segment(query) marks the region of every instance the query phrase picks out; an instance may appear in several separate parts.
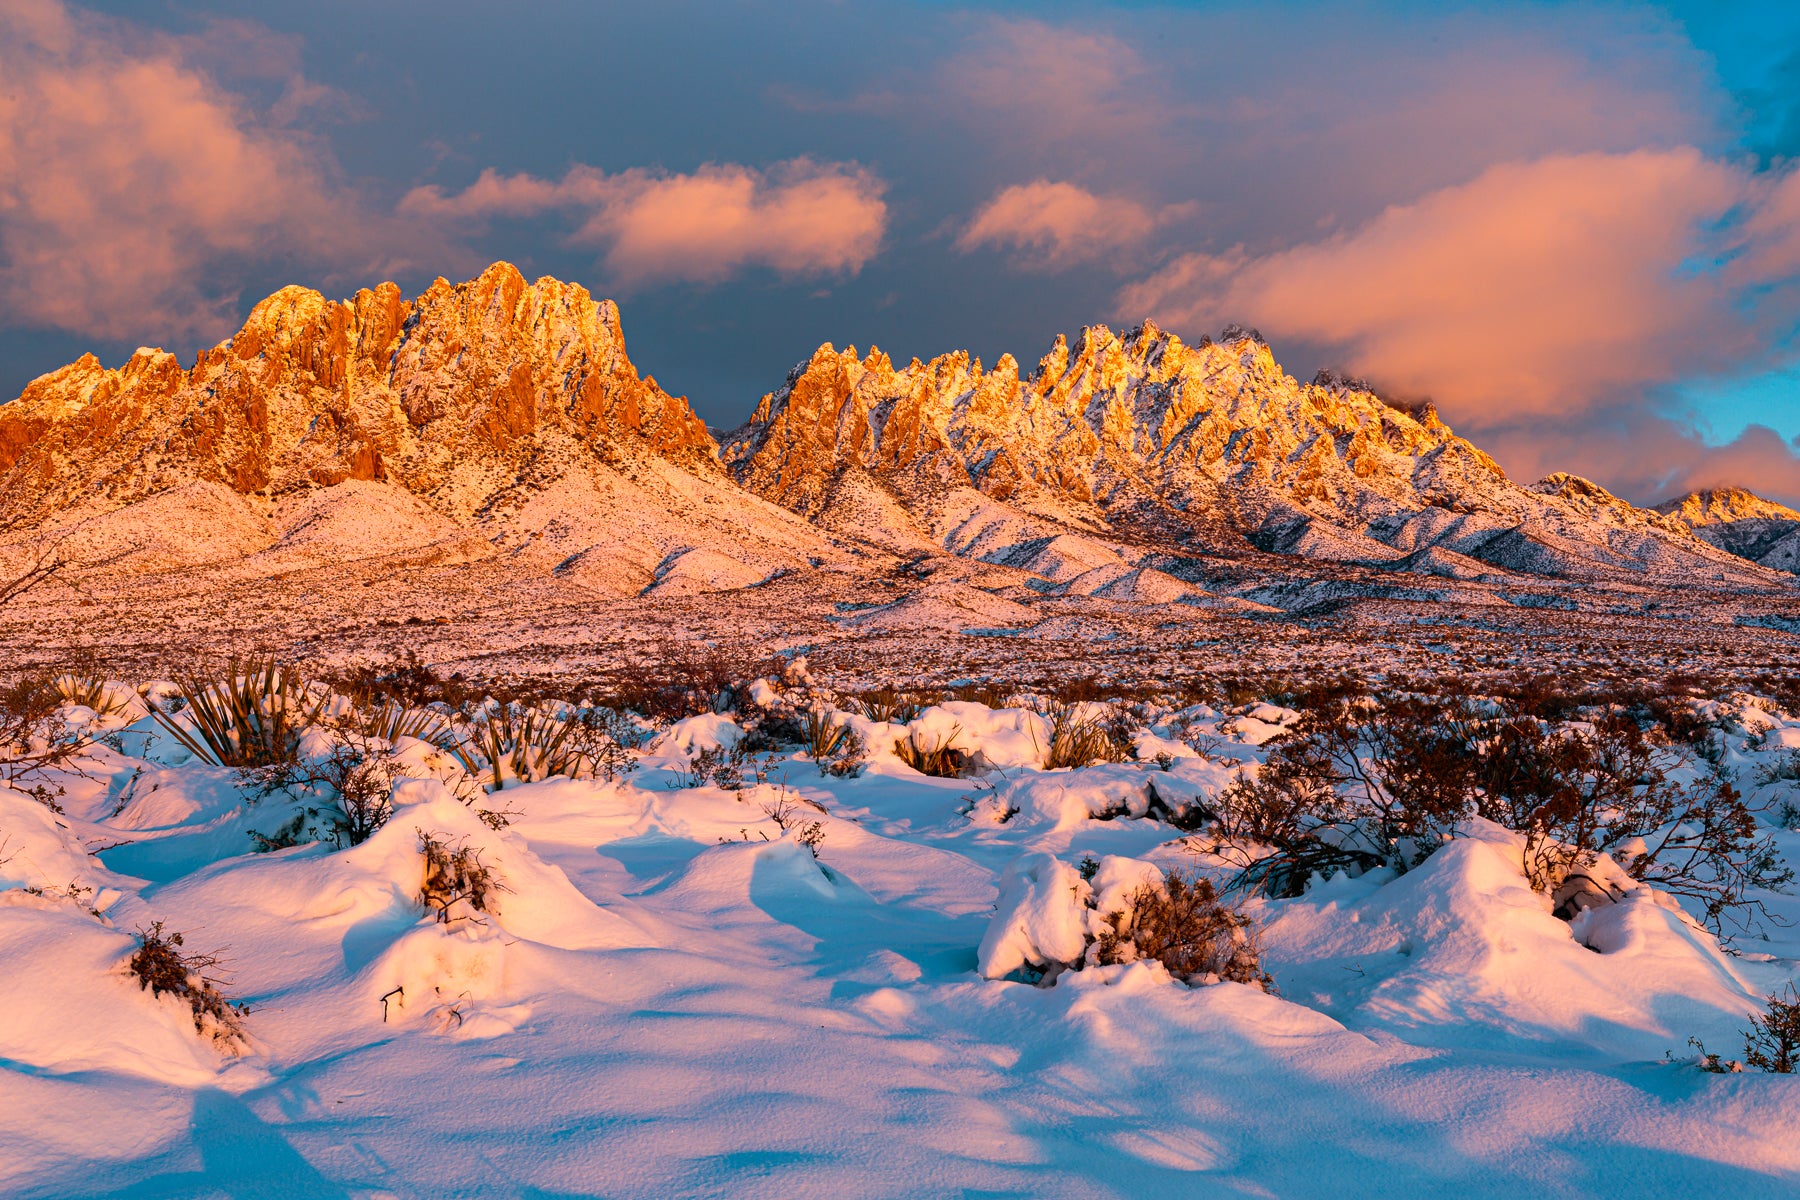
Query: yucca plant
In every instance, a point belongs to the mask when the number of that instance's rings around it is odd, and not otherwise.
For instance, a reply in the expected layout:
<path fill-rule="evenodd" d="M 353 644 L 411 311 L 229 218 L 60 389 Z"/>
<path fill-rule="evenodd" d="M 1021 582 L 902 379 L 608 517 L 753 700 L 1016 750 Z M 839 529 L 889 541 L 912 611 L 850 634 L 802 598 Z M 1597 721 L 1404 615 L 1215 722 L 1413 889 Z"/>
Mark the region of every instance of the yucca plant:
<path fill-rule="evenodd" d="M 1088 704 L 1056 701 L 1041 709 L 1040 714 L 1049 724 L 1049 744 L 1044 750 L 1043 770 L 1086 766 L 1097 762 L 1122 762 L 1132 757 L 1132 744 L 1123 724 L 1103 711 L 1096 711 Z"/>
<path fill-rule="evenodd" d="M 809 756 L 816 760 L 822 761 L 831 757 L 845 741 L 851 732 L 847 723 L 834 721 L 832 712 L 821 706 L 814 706 L 800 714 L 799 723 L 804 745 Z"/>
<path fill-rule="evenodd" d="M 925 744 L 920 744 L 916 733 L 897 739 L 894 748 L 895 754 L 910 766 L 923 774 L 941 777 L 959 777 L 968 765 L 968 754 L 953 745 L 960 732 L 960 726 L 953 726 L 948 734 L 931 739 Z"/>
<path fill-rule="evenodd" d="M 920 703 L 914 698 L 899 691 L 890 684 L 861 694 L 854 701 L 866 716 L 872 720 L 887 723 L 908 723 L 917 717 L 921 709 Z"/>
<path fill-rule="evenodd" d="M 591 767 L 574 739 L 577 723 L 573 718 L 559 718 L 539 709 L 510 704 L 499 705 L 478 715 L 467 737 L 458 746 L 449 747 L 471 773 L 483 778 L 490 790 L 499 791 L 508 786 L 542 780 L 556 774 L 576 778 Z"/>
<path fill-rule="evenodd" d="M 385 699 L 371 702 L 353 697 L 350 710 L 340 720 L 362 735 L 393 743 L 404 737 L 419 739 L 447 748 L 455 741 L 454 732 L 448 719 L 442 715 L 429 709 L 411 707 L 393 699 Z"/>
<path fill-rule="evenodd" d="M 63 701 L 83 705 L 101 716 L 109 716 L 126 711 L 131 705 L 130 696 L 111 686 L 105 676 L 74 672 L 65 672 L 52 679 L 51 687 Z"/>
<path fill-rule="evenodd" d="M 238 767 L 262 767 L 295 761 L 304 730 L 318 722 L 331 695 L 327 689 L 310 684 L 293 669 L 270 660 L 242 662 L 234 659 L 216 679 L 192 674 L 178 681 L 185 706 L 175 714 L 153 709 L 154 719 L 197 759 L 216 765 Z"/>

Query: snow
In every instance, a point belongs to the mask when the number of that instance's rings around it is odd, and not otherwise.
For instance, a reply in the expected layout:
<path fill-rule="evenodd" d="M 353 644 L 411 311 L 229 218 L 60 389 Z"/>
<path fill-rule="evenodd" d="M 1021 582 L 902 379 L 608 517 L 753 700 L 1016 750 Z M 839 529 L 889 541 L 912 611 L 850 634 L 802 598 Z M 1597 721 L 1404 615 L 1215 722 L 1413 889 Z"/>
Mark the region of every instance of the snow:
<path fill-rule="evenodd" d="M 1101 917 L 1166 868 L 1218 873 L 1149 797 L 1207 799 L 1261 754 L 1252 740 L 1288 713 L 1178 713 L 1229 739 L 1199 758 L 1166 722 L 1142 746 L 1181 746 L 1166 759 L 1042 772 L 1036 713 L 953 702 L 927 709 L 909 728 L 850 718 L 859 731 L 931 737 L 954 726 L 986 766 L 981 778 L 925 778 L 877 751 L 858 777 L 828 778 L 795 750 L 765 755 L 768 781 L 735 791 L 671 785 L 692 750 L 736 744 L 744 727 L 723 713 L 665 727 L 634 773 L 613 782 L 558 779 L 506 789 L 510 824 L 494 830 L 431 775 L 425 744 L 403 745 L 392 819 L 359 847 L 313 844 L 253 855 L 246 831 L 279 825 L 292 803 L 252 792 L 234 771 L 181 761 L 137 735 L 95 750 L 60 783 L 63 814 L 0 786 L 0 1113 L 0 1193 L 22 1196 L 958 1196 L 1517 1196 L 1792 1195 L 1800 1183 L 1800 1080 L 1767 1074 L 1709 1075 L 1691 1064 L 1690 1035 L 1729 1055 L 1761 997 L 1795 978 L 1800 937 L 1776 926 L 1733 958 L 1670 901 L 1640 886 L 1566 924 L 1524 882 L 1515 835 L 1478 823 L 1408 874 L 1320 880 L 1296 900 L 1251 900 L 1278 995 L 1234 983 L 1181 984 L 1155 962 L 1046 971 L 1081 959 Z M 199 1037 L 183 1004 L 142 991 L 122 970 L 137 931 L 154 921 L 223 956 L 227 993 L 250 1004 L 240 1048 Z M 419 903 L 422 834 L 475 853 L 498 885 L 485 912 L 441 923 Z M 1773 712 L 1766 726 L 1730 700 L 1739 727 L 1726 752 L 1745 777 L 1785 752 L 1771 734 L 1800 724 Z M 767 815 L 784 800 L 822 827 L 818 856 Z M 1777 916 L 1800 917 L 1800 901 L 1775 896 Z M 1800 835 L 1775 833 L 1792 857 Z"/>

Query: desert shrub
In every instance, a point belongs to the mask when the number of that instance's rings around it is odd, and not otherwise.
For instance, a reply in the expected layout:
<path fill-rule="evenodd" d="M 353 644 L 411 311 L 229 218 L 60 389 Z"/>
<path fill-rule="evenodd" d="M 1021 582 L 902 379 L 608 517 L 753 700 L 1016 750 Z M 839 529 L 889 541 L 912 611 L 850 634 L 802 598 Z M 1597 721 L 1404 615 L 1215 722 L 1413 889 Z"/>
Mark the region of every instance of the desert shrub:
<path fill-rule="evenodd" d="M 1080 767 L 1099 762 L 1122 762 L 1134 758 L 1131 722 L 1118 709 L 1109 710 L 1087 703 L 1056 700 L 1038 709 L 1049 725 L 1048 745 L 1043 748 L 1043 770 Z"/>
<path fill-rule="evenodd" d="M 909 766 L 925 775 L 951 778 L 960 777 L 968 768 L 969 754 L 953 745 L 960 732 L 960 726 L 954 726 L 947 734 L 921 739 L 919 732 L 915 731 L 895 741 L 894 753 Z"/>
<path fill-rule="evenodd" d="M 901 692 L 890 685 L 862 692 L 855 699 L 863 714 L 873 721 L 904 724 L 916 719 L 923 707 L 916 697 Z"/>
<path fill-rule="evenodd" d="M 97 671 L 66 671 L 52 678 L 50 686 L 63 701 L 82 705 L 102 716 L 110 716 L 125 712 L 130 708 L 131 699 L 128 693 L 110 685 L 105 675 Z"/>
<path fill-rule="evenodd" d="M 1769 1072 L 1786 1074 L 1794 1073 L 1800 1061 L 1800 993 L 1790 984 L 1785 998 L 1772 994 L 1766 998 L 1766 1009 L 1763 1015 L 1752 1017 L 1752 1028 L 1745 1032 L 1745 1064 Z"/>
<path fill-rule="evenodd" d="M 1551 731 L 1535 720 L 1514 712 L 1483 723 L 1477 763 L 1480 813 L 1526 836 L 1525 871 L 1534 889 L 1552 892 L 1572 873 L 1587 869 L 1601 854 L 1611 854 L 1631 877 L 1693 902 L 1714 932 L 1724 934 L 1722 922 L 1729 915 L 1742 920 L 1762 910 L 1754 891 L 1782 887 L 1793 878 L 1725 772 L 1713 763 L 1705 767 L 1653 742 L 1630 717 L 1614 714 L 1577 729 Z M 1679 784 L 1673 776 L 1681 766 L 1694 771 L 1692 780 Z"/>
<path fill-rule="evenodd" d="M 950 686 L 943 693 L 943 700 L 976 703 L 995 710 L 1007 707 L 1013 695 L 1012 689 L 1005 684 L 990 680 L 967 682 Z"/>
<path fill-rule="evenodd" d="M 671 786 L 680 789 L 714 786 L 727 791 L 739 791 L 745 786 L 747 769 L 752 783 L 763 783 L 767 772 L 757 765 L 751 747 L 743 739 L 731 745 L 697 748 L 690 753 L 685 767 L 674 768 L 675 778 Z"/>
<path fill-rule="evenodd" d="M 254 853 L 267 853 L 319 841 L 322 835 L 316 823 L 320 814 L 316 807 L 303 807 L 295 811 L 290 820 L 274 828 L 272 832 L 265 834 L 253 829 L 247 831 Z"/>
<path fill-rule="evenodd" d="M 866 743 L 846 722 L 833 719 L 835 715 L 820 705 L 813 705 L 800 714 L 800 730 L 805 751 L 817 764 L 822 774 L 840 777 L 850 777 L 859 773 L 866 757 Z"/>
<path fill-rule="evenodd" d="M 350 698 L 357 708 L 370 708 L 387 703 L 399 705 L 403 709 L 421 709 L 432 703 L 442 704 L 453 710 L 462 708 L 473 699 L 468 684 L 460 673 L 445 676 L 419 658 L 416 650 L 408 649 L 404 654 L 386 662 L 364 664 L 329 680 L 335 688 Z"/>
<path fill-rule="evenodd" d="M 1780 782 L 1800 781 L 1800 749 L 1796 749 L 1758 766 L 1754 777 L 1757 786 L 1767 786 Z"/>
<path fill-rule="evenodd" d="M 423 862 L 423 876 L 420 893 L 420 903 L 433 913 L 439 923 L 447 924 L 488 912 L 495 893 L 503 888 L 487 866 L 481 862 L 478 851 L 464 844 L 452 845 L 435 836 L 418 831 Z M 452 911 L 458 904 L 467 905 L 468 913 L 452 916 Z"/>
<path fill-rule="evenodd" d="M 1091 962 L 1103 965 L 1154 959 L 1162 963 L 1171 976 L 1192 983 L 1228 980 L 1272 990 L 1272 980 L 1263 970 L 1255 922 L 1237 906 L 1224 900 L 1210 879 L 1191 879 L 1170 868 L 1159 882 L 1145 884 L 1131 895 L 1126 911 L 1105 915 L 1102 929 L 1088 957 Z M 1083 863 L 1084 879 L 1093 876 Z"/>
<path fill-rule="evenodd" d="M 404 737 L 426 741 L 446 748 L 455 742 L 455 732 L 449 719 L 439 712 L 426 708 L 414 707 L 393 698 L 353 698 L 347 711 L 331 719 L 333 725 L 363 738 L 393 743 Z"/>
<path fill-rule="evenodd" d="M 259 767 L 295 761 L 304 730 L 320 721 L 330 692 L 303 679 L 297 672 L 272 660 L 242 661 L 233 659 L 221 674 L 211 677 L 192 674 L 178 681 L 185 704 L 173 715 L 159 707 L 152 710 L 156 721 L 196 758 L 216 766 Z"/>
<path fill-rule="evenodd" d="M 851 732 L 847 724 L 833 719 L 834 714 L 822 706 L 815 705 L 805 710 L 800 717 L 800 730 L 803 739 L 802 744 L 808 756 L 820 761 L 830 758 Z"/>
<path fill-rule="evenodd" d="M 765 815 L 784 833 L 791 829 L 795 831 L 797 838 L 809 851 L 815 859 L 819 857 L 819 846 L 824 842 L 825 834 L 822 822 L 808 819 L 785 787 L 779 790 L 775 799 L 762 807 Z M 804 802 L 816 809 L 820 807 L 808 801 Z"/>
<path fill-rule="evenodd" d="M 54 811 L 61 811 L 54 798 L 60 791 L 42 783 L 26 785 L 27 777 L 51 768 L 65 767 L 96 741 L 95 734 L 74 732 L 57 714 L 64 700 L 51 678 L 39 674 L 19 678 L 0 692 L 0 780 L 31 793 Z"/>
<path fill-rule="evenodd" d="M 137 932 L 139 945 L 127 963 L 128 972 L 156 997 L 169 992 L 189 1005 L 197 1033 L 210 1034 L 216 1041 L 227 1042 L 243 1039 L 242 1019 L 249 1011 L 246 1005 L 232 1002 L 220 989 L 224 981 L 207 973 L 219 967 L 222 961 L 218 955 L 185 950 L 181 932 L 166 932 L 160 920 Z"/>
<path fill-rule="evenodd" d="M 563 716 L 514 703 L 496 704 L 478 712 L 459 743 L 450 748 L 471 774 L 480 777 L 491 791 L 560 775 L 572 778 L 596 778 L 610 781 L 636 768 L 635 760 L 618 739 L 619 715 L 604 709 L 589 709 Z"/>
<path fill-rule="evenodd" d="M 1253 777 L 1243 773 L 1219 798 L 1216 821 L 1228 857 L 1238 856 L 1242 882 L 1267 889 L 1278 895 L 1297 895 L 1311 875 L 1387 867 L 1404 873 L 1454 835 L 1456 824 L 1473 810 L 1473 779 L 1461 709 L 1450 710 L 1406 698 L 1390 698 L 1370 706 L 1339 703 L 1307 713 L 1289 732 L 1274 740 L 1264 768 Z"/>
<path fill-rule="evenodd" d="M 616 671 L 603 690 L 609 704 L 656 719 L 672 721 L 704 713 L 733 711 L 739 707 L 740 688 L 756 678 L 780 678 L 786 663 L 733 646 L 668 640 L 657 643 L 647 656 Z"/>

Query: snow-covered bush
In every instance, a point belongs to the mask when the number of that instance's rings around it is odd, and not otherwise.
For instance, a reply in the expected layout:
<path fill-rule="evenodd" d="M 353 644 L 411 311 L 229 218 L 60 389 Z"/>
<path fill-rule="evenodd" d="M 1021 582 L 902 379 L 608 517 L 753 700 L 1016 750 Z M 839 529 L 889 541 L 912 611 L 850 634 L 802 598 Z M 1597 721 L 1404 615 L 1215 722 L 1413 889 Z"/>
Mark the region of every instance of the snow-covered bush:
<path fill-rule="evenodd" d="M 204 1034 L 225 1045 L 244 1039 L 241 1020 L 248 1008 L 232 1001 L 220 990 L 223 980 L 208 974 L 222 964 L 219 955 L 186 950 L 181 932 L 165 932 L 163 923 L 158 921 L 137 933 L 138 947 L 127 962 L 126 969 L 153 997 L 168 993 L 189 1005 L 196 1032 Z"/>
<path fill-rule="evenodd" d="M 556 776 L 612 780 L 634 769 L 636 763 L 615 734 L 616 714 L 604 709 L 590 709 L 558 715 L 544 707 L 494 703 L 478 711 L 455 750 L 471 774 L 479 775 L 492 792 Z"/>
<path fill-rule="evenodd" d="M 1112 856 L 1076 868 L 1048 854 L 1032 853 L 1018 859 L 1002 874 L 1000 900 L 978 951 L 978 969 L 985 978 L 1021 978 L 1034 982 L 1052 981 L 1061 972 L 1156 959 L 1172 977 L 1196 984 L 1228 980 L 1268 988 L 1252 919 L 1220 896 L 1209 880 L 1191 880 L 1176 870 L 1164 871 L 1142 861 Z"/>
<path fill-rule="evenodd" d="M 1469 737 L 1458 713 L 1434 710 L 1422 701 L 1395 700 L 1366 706 L 1341 703 L 1310 712 L 1273 740 L 1265 765 L 1254 775 L 1244 774 L 1219 797 L 1217 827 L 1228 856 L 1238 856 L 1246 879 L 1278 895 L 1297 895 L 1313 875 L 1387 867 L 1402 872 L 1416 865 L 1454 834 L 1456 824 L 1472 813 L 1474 769 Z"/>
<path fill-rule="evenodd" d="M 434 913 L 437 921 L 444 924 L 489 911 L 494 893 L 502 887 L 488 866 L 482 863 L 478 850 L 465 844 L 453 845 L 434 835 L 419 831 L 420 850 L 424 860 L 423 880 L 419 897 L 421 904 Z M 458 904 L 467 906 L 469 913 L 452 914 Z"/>
<path fill-rule="evenodd" d="M 1242 867 L 1244 879 L 1279 895 L 1298 895 L 1311 877 L 1385 867 L 1403 874 L 1451 838 L 1471 816 L 1480 815 L 1525 836 L 1523 868 L 1532 886 L 1547 895 L 1609 853 L 1631 877 L 1691 901 L 1716 932 L 1725 914 L 1754 908 L 1753 891 L 1784 885 L 1792 876 L 1721 767 L 1672 745 L 1655 743 L 1634 720 L 1618 713 L 1561 728 L 1507 706 L 1483 706 L 1464 699 L 1387 698 L 1314 710 L 1272 742 L 1262 770 L 1244 775 L 1220 796 L 1214 828 L 1219 852 Z"/>
<path fill-rule="evenodd" d="M 1745 1064 L 1768 1072 L 1792 1074 L 1800 1064 L 1800 993 L 1790 984 L 1785 997 L 1773 995 L 1767 996 L 1765 1013 L 1752 1017 L 1752 1028 L 1745 1032 Z"/>

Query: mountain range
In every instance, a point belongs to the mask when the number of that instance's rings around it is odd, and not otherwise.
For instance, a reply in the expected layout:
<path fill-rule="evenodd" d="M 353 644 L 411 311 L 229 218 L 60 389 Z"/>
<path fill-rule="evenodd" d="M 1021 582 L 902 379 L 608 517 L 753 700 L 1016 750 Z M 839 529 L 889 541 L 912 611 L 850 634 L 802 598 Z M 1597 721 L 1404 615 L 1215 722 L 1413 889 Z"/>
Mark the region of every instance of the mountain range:
<path fill-rule="evenodd" d="M 719 436 L 627 358 L 617 305 L 550 277 L 531 282 L 499 262 L 468 283 L 438 281 L 411 300 L 389 282 L 339 302 L 289 286 L 255 306 L 241 330 L 185 367 L 169 353 L 143 348 L 115 370 L 88 356 L 36 380 L 0 411 L 0 516 L 14 541 L 60 537 L 73 556 L 107 557 L 121 571 L 216 569 L 255 576 L 373 557 L 405 565 L 502 560 L 616 597 L 726 591 L 805 571 L 880 572 L 954 560 L 970 585 L 1136 602 L 1290 607 L 1319 600 L 1322 586 L 1544 602 L 1545 588 L 1582 604 L 1589 589 L 1683 587 L 1762 592 L 1792 589 L 1800 568 L 1800 513 L 1738 490 L 1703 492 L 1648 510 L 1566 473 L 1523 486 L 1425 407 L 1394 404 L 1363 383 L 1326 372 L 1303 384 L 1283 371 L 1260 336 L 1238 327 L 1191 344 L 1149 322 L 1120 334 L 1098 324 L 1054 343 L 1029 371 L 1008 354 L 988 366 L 962 351 L 898 366 L 880 351 L 821 346 L 754 406 L 745 424 Z"/>

